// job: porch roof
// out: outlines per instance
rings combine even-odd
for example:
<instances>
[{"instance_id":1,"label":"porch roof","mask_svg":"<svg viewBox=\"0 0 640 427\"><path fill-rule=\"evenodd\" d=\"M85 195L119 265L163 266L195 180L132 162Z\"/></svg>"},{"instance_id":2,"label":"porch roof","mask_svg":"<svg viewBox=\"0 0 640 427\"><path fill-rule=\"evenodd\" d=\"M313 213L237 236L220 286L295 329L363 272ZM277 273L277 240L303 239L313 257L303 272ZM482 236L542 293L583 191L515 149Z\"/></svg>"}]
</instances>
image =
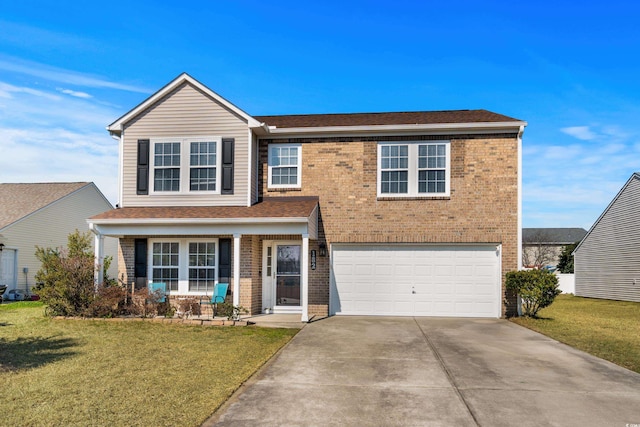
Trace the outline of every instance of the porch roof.
<instances>
[{"instance_id":1,"label":"porch roof","mask_svg":"<svg viewBox=\"0 0 640 427\"><path fill-rule=\"evenodd\" d=\"M114 236L135 235L145 235L244 234L308 234L310 238L317 238L318 197L271 197L248 207L244 206L177 206L155 207L127 207L110 210L94 216L87 220L93 230L101 234Z\"/></svg>"}]
</instances>

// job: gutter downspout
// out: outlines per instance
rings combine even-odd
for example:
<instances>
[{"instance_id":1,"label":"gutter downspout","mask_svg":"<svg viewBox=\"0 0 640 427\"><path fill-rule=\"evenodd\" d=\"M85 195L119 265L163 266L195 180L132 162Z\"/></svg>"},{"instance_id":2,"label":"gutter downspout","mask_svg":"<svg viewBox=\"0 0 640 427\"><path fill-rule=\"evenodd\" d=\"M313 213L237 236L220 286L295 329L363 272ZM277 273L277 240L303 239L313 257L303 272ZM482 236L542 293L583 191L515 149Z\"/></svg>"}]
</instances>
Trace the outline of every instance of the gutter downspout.
<instances>
[{"instance_id":1,"label":"gutter downspout","mask_svg":"<svg viewBox=\"0 0 640 427\"><path fill-rule=\"evenodd\" d=\"M95 254L94 258L95 262L94 277L94 282L96 293L99 285L104 282L104 271L103 267L104 263L104 236L99 230L97 226L93 223L89 223L89 228L94 234L94 248Z\"/></svg>"}]
</instances>

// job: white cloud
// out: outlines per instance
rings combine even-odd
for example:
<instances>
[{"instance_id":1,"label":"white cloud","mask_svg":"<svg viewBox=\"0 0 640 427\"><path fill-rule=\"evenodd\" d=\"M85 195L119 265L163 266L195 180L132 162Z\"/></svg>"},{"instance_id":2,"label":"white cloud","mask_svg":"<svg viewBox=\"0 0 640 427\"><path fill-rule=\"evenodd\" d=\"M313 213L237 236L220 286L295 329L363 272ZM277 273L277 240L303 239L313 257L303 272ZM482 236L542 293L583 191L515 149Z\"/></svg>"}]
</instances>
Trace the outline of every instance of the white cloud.
<instances>
[{"instance_id":1,"label":"white cloud","mask_svg":"<svg viewBox=\"0 0 640 427\"><path fill-rule=\"evenodd\" d=\"M12 93L23 93L39 97L47 98L53 100L57 100L61 98L54 94L47 93L47 92L26 87L21 87L12 85L4 82L0 82L0 98L13 98Z\"/></svg>"},{"instance_id":2,"label":"white cloud","mask_svg":"<svg viewBox=\"0 0 640 427\"><path fill-rule=\"evenodd\" d=\"M572 139L561 135L554 139L553 146L545 142L526 140L528 147L523 156L523 221L525 227L571 227L578 226L589 228L598 217L633 172L640 171L640 144L631 129L622 129L617 126L605 126L596 125L570 128L575 129L568 132L563 129L563 133L572 137L583 136L581 144ZM570 143L563 145L564 139Z\"/></svg>"},{"instance_id":3,"label":"white cloud","mask_svg":"<svg viewBox=\"0 0 640 427\"><path fill-rule=\"evenodd\" d=\"M70 70L55 67L40 63L23 60L19 58L4 56L0 61L0 70L8 71L30 76L42 78L50 81L84 87L115 89L125 91L141 93L150 93L150 90L137 86L110 81L102 77Z\"/></svg>"},{"instance_id":4,"label":"white cloud","mask_svg":"<svg viewBox=\"0 0 640 427\"><path fill-rule=\"evenodd\" d=\"M574 126L572 127L567 127L559 129L564 133L574 137L581 140L593 140L598 136L593 132L592 132L589 126Z\"/></svg>"},{"instance_id":5,"label":"white cloud","mask_svg":"<svg viewBox=\"0 0 640 427\"><path fill-rule=\"evenodd\" d=\"M114 205L117 201L118 144L106 133L105 126L122 113L90 97L78 96L80 92L59 88L59 92L72 96L61 96L57 93L0 82L0 140L2 144L2 154L0 158L0 169L2 182L93 181Z\"/></svg>"},{"instance_id":6,"label":"white cloud","mask_svg":"<svg viewBox=\"0 0 640 427\"><path fill-rule=\"evenodd\" d=\"M70 90L72 89L66 89L58 88L57 90L62 93L72 96L85 99L92 98L92 95L89 94L85 92Z\"/></svg>"}]
</instances>

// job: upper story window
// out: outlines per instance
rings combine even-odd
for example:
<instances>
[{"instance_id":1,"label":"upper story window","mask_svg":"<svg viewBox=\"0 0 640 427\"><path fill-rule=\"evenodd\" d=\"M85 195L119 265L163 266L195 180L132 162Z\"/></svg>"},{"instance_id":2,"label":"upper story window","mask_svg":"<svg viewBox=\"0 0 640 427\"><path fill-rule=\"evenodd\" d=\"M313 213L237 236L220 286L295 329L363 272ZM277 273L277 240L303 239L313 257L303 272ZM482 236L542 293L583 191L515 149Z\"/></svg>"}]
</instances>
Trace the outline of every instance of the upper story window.
<instances>
[{"instance_id":1,"label":"upper story window","mask_svg":"<svg viewBox=\"0 0 640 427\"><path fill-rule=\"evenodd\" d=\"M378 197L425 197L450 196L450 145L448 141L438 142L422 142L378 143Z\"/></svg>"},{"instance_id":2,"label":"upper story window","mask_svg":"<svg viewBox=\"0 0 640 427\"><path fill-rule=\"evenodd\" d=\"M220 168L218 151L221 145L220 137L199 137L195 138L161 138L152 140L152 162L153 184L152 191L156 193L179 192L185 193L190 192L201 192L220 193L219 185L220 179Z\"/></svg>"},{"instance_id":3,"label":"upper story window","mask_svg":"<svg viewBox=\"0 0 640 427\"><path fill-rule=\"evenodd\" d=\"M154 191L179 191L180 179L180 143L176 142L167 142L163 143L156 143L154 146Z\"/></svg>"},{"instance_id":4,"label":"upper story window","mask_svg":"<svg viewBox=\"0 0 640 427\"><path fill-rule=\"evenodd\" d=\"M301 145L297 144L270 144L268 150L268 184L269 188L301 188Z\"/></svg>"},{"instance_id":5,"label":"upper story window","mask_svg":"<svg viewBox=\"0 0 640 427\"><path fill-rule=\"evenodd\" d=\"M190 142L190 191L216 191L217 171L217 142Z\"/></svg>"}]
</instances>

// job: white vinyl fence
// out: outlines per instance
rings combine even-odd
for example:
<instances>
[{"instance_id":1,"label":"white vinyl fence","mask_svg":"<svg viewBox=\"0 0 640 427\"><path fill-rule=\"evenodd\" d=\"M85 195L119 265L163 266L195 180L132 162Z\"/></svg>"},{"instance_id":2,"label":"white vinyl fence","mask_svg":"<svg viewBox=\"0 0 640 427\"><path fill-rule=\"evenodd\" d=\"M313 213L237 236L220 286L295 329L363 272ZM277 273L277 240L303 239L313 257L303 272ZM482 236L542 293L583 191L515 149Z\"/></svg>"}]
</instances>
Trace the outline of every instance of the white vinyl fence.
<instances>
[{"instance_id":1,"label":"white vinyl fence","mask_svg":"<svg viewBox=\"0 0 640 427\"><path fill-rule=\"evenodd\" d=\"M558 280L559 287L562 293L569 294L575 294L575 273L568 274L556 273Z\"/></svg>"}]
</instances>

